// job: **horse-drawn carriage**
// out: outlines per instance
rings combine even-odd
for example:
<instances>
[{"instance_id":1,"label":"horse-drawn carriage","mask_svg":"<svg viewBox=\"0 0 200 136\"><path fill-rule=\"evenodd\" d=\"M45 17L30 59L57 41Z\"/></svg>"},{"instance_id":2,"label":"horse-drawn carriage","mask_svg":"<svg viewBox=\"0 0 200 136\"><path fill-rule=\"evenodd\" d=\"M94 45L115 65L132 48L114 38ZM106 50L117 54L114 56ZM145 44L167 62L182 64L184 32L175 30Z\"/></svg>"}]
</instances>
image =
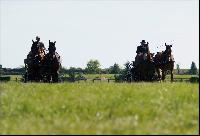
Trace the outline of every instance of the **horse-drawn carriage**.
<instances>
[{"instance_id":1,"label":"horse-drawn carriage","mask_svg":"<svg viewBox=\"0 0 200 136\"><path fill-rule=\"evenodd\" d=\"M125 81L131 82L132 81L153 81L164 80L166 75L169 70L171 74L171 81L173 81L173 74L174 62L175 62L172 54L172 50L171 49L172 45L167 45L165 42L166 49L165 51L159 52L154 56L154 53L150 53L148 43L149 45L148 41L146 44L145 40L142 40L141 45L137 47L137 51L136 52L137 54L135 58L135 61L132 61L132 63L127 63L126 66L126 70Z\"/></svg>"},{"instance_id":2,"label":"horse-drawn carriage","mask_svg":"<svg viewBox=\"0 0 200 136\"><path fill-rule=\"evenodd\" d=\"M25 82L29 81L42 82L58 82L58 77L59 71L61 67L61 62L59 54L56 51L55 42L50 42L50 40L49 39L49 44L48 53L45 52L45 48L43 44L41 42L32 40L33 43L32 44L31 50L24 61L26 71L24 76L24 80Z\"/></svg>"}]
</instances>

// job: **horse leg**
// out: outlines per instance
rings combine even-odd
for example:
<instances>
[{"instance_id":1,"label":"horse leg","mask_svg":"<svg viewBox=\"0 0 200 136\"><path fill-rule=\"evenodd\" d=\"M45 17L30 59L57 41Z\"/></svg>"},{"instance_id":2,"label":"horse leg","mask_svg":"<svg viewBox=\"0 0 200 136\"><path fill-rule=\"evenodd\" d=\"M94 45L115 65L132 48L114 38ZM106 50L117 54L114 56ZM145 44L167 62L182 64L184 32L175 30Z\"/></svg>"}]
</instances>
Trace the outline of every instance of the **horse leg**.
<instances>
[{"instance_id":1,"label":"horse leg","mask_svg":"<svg viewBox=\"0 0 200 136\"><path fill-rule=\"evenodd\" d=\"M165 79L165 72L166 71L162 70L162 81L166 80Z\"/></svg>"},{"instance_id":2,"label":"horse leg","mask_svg":"<svg viewBox=\"0 0 200 136\"><path fill-rule=\"evenodd\" d=\"M170 70L171 74L171 82L173 82L173 70Z\"/></svg>"},{"instance_id":3,"label":"horse leg","mask_svg":"<svg viewBox=\"0 0 200 136\"><path fill-rule=\"evenodd\" d=\"M47 66L45 68L47 81L48 82L49 82L50 84L52 75L51 68L49 65L51 64L46 64Z\"/></svg>"},{"instance_id":4,"label":"horse leg","mask_svg":"<svg viewBox=\"0 0 200 136\"><path fill-rule=\"evenodd\" d=\"M33 80L32 79L31 74L29 72L27 75L27 81Z\"/></svg>"},{"instance_id":5,"label":"horse leg","mask_svg":"<svg viewBox=\"0 0 200 136\"><path fill-rule=\"evenodd\" d=\"M161 77L159 69L157 68L156 67L157 79L159 82Z\"/></svg>"},{"instance_id":6,"label":"horse leg","mask_svg":"<svg viewBox=\"0 0 200 136\"><path fill-rule=\"evenodd\" d=\"M48 72L47 76L47 80L50 84L51 81L51 79L52 75L51 72Z\"/></svg>"},{"instance_id":7,"label":"horse leg","mask_svg":"<svg viewBox=\"0 0 200 136\"><path fill-rule=\"evenodd\" d=\"M134 81L133 80L132 75L130 75L130 82Z\"/></svg>"},{"instance_id":8,"label":"horse leg","mask_svg":"<svg viewBox=\"0 0 200 136\"><path fill-rule=\"evenodd\" d=\"M56 72L54 72L52 78L53 82L58 82L58 73Z\"/></svg>"},{"instance_id":9,"label":"horse leg","mask_svg":"<svg viewBox=\"0 0 200 136\"><path fill-rule=\"evenodd\" d=\"M158 78L159 76L159 80L161 83L162 78L161 74L162 76L162 70L160 69L158 69L158 74L159 72Z\"/></svg>"},{"instance_id":10,"label":"horse leg","mask_svg":"<svg viewBox=\"0 0 200 136\"><path fill-rule=\"evenodd\" d=\"M171 82L173 82L173 72L174 66L174 62L172 60L171 67Z\"/></svg>"},{"instance_id":11,"label":"horse leg","mask_svg":"<svg viewBox=\"0 0 200 136\"><path fill-rule=\"evenodd\" d=\"M129 75L129 81L131 84L132 80L131 75Z\"/></svg>"},{"instance_id":12,"label":"horse leg","mask_svg":"<svg viewBox=\"0 0 200 136\"><path fill-rule=\"evenodd\" d=\"M38 72L40 71L36 71L35 74L36 75L35 78L36 82L39 82L40 80L39 73Z\"/></svg>"}]
</instances>

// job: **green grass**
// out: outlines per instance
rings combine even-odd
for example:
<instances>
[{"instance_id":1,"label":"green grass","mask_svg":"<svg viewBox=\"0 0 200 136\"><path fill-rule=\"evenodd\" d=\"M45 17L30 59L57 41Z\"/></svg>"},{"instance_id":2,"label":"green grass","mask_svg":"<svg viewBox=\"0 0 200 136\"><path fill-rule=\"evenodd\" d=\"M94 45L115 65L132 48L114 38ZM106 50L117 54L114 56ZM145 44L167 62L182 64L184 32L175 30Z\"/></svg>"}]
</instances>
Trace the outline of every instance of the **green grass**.
<instances>
[{"instance_id":1,"label":"green grass","mask_svg":"<svg viewBox=\"0 0 200 136\"><path fill-rule=\"evenodd\" d=\"M113 78L114 80L114 74L85 74L87 75L82 75L85 77L90 79L97 78L104 78L102 77L107 78Z\"/></svg>"},{"instance_id":2,"label":"green grass","mask_svg":"<svg viewBox=\"0 0 200 136\"><path fill-rule=\"evenodd\" d=\"M122 83L93 83L89 82L83 83L69 83L49 84L29 83L25 84L21 83L9 82L0 84L0 134L198 134L198 115L199 111L198 106L198 90L199 84L183 83L134 83L130 84Z\"/></svg>"}]
</instances>

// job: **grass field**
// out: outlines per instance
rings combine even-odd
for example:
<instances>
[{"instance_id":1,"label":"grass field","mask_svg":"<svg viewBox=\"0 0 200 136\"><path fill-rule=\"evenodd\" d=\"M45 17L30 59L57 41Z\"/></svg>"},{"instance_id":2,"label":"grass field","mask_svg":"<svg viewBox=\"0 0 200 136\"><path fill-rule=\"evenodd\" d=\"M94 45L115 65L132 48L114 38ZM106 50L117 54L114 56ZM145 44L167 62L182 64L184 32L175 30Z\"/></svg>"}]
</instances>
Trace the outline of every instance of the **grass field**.
<instances>
[{"instance_id":1,"label":"grass field","mask_svg":"<svg viewBox=\"0 0 200 136\"><path fill-rule=\"evenodd\" d=\"M83 83L61 83L57 84L21 83L9 82L0 84L0 134L198 134L198 130L199 126L198 121L199 106L198 102L199 84L184 83L134 83L130 84L124 83L93 83L89 82Z\"/></svg>"}]
</instances>

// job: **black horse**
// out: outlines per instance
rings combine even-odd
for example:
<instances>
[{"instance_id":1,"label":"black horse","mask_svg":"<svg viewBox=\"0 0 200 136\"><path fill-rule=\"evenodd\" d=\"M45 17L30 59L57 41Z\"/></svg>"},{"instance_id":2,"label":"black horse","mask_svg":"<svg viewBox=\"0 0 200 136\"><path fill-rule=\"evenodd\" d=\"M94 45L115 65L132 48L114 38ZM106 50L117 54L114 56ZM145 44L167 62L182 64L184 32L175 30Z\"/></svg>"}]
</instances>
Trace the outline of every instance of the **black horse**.
<instances>
[{"instance_id":1,"label":"black horse","mask_svg":"<svg viewBox=\"0 0 200 136\"><path fill-rule=\"evenodd\" d=\"M60 55L56 52L56 48L55 45L56 41L54 42L50 42L50 39L49 42L49 49L48 47L49 52L46 54L45 58L45 62L47 73L47 78L48 82L58 82L58 79L59 71L61 67L61 60Z\"/></svg>"},{"instance_id":2,"label":"black horse","mask_svg":"<svg viewBox=\"0 0 200 136\"><path fill-rule=\"evenodd\" d=\"M34 41L32 40L33 43L32 44L31 50L27 56L28 57L24 60L26 71L25 75L24 79L25 77L25 82L28 81L33 81L38 82L43 81L44 75L45 77L44 73L44 69L45 65L44 67L45 59L45 53L44 49L39 46L38 45L38 41Z\"/></svg>"},{"instance_id":3,"label":"black horse","mask_svg":"<svg viewBox=\"0 0 200 136\"><path fill-rule=\"evenodd\" d=\"M36 57L38 52L36 51L38 51L37 40L36 42L32 40L33 43L32 44L31 50L27 56L27 57L24 61L26 70L25 77L25 82L28 81L35 81L39 80L38 69L38 62L37 57Z\"/></svg>"}]
</instances>

